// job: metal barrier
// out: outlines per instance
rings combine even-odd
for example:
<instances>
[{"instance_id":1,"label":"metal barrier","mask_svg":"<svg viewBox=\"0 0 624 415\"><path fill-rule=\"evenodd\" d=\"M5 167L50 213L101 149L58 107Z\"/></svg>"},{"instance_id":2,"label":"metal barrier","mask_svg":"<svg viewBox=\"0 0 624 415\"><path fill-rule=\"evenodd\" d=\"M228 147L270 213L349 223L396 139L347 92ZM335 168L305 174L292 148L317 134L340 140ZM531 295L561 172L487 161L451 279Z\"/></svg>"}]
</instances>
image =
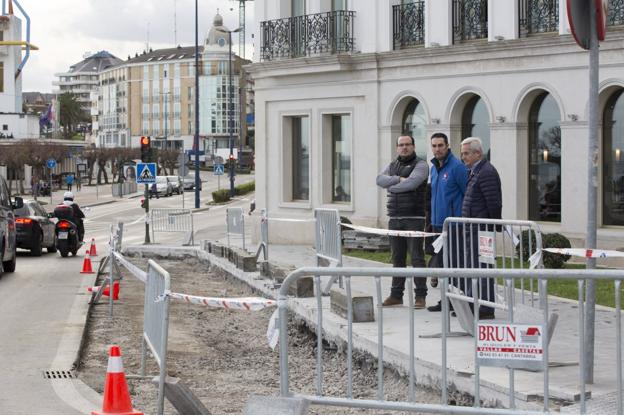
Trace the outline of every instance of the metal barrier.
<instances>
[{"instance_id":1,"label":"metal barrier","mask_svg":"<svg viewBox=\"0 0 624 415\"><path fill-rule=\"evenodd\" d=\"M183 241L183 245L194 245L194 228L192 211L188 209L160 208L150 209L151 217L152 241L155 242L155 232L182 232L186 233L185 239Z\"/></svg>"},{"instance_id":2,"label":"metal barrier","mask_svg":"<svg viewBox=\"0 0 624 415\"><path fill-rule=\"evenodd\" d=\"M443 227L443 264L445 268L490 268L505 269L542 268L541 256L537 263L529 264L529 258L542 249L542 238L539 226L531 221L467 218L450 217L445 220ZM469 335L473 333L470 321L473 313L469 310L477 297L480 308L485 307L508 309L512 303L523 312L531 314L531 309L516 304L544 307L547 300L546 294L539 289L534 278L529 279L527 288L525 278L519 281L519 300L516 299L516 290L511 288L512 281L498 278L481 278L477 288L473 291L473 282L463 279L451 280L449 285L444 288L463 327ZM536 287L539 294L539 303L535 301Z\"/></svg>"},{"instance_id":3,"label":"metal barrier","mask_svg":"<svg viewBox=\"0 0 624 415\"><path fill-rule=\"evenodd\" d=\"M144 326L142 340L141 369L140 370L141 376L145 376L146 357L148 346L159 367L159 380L157 410L158 415L162 415L164 410L164 394L166 371L166 361L168 334L169 316L169 297L167 294L170 290L170 278L169 273L152 260L148 260L147 281L145 286L144 309Z\"/></svg>"},{"instance_id":4,"label":"metal barrier","mask_svg":"<svg viewBox=\"0 0 624 415\"><path fill-rule=\"evenodd\" d=\"M615 367L617 371L617 413L622 414L623 395L622 383L621 292L622 270L548 270L548 274L529 269L497 269L423 268L342 268L306 267L297 270L288 275L281 286L278 299L279 315L280 393L282 397L303 397L313 404L333 406L431 413L458 414L540 414L550 411L549 364L549 346L543 334L549 331L548 301L544 304L539 321L525 321L517 323L511 306L505 320L500 318L494 322L479 320L476 312L472 322L475 333L480 333L472 341L474 361L474 407L451 406L448 399L447 358L448 307L446 303L445 291L441 289L443 308L442 326L440 376L441 404L427 404L415 402L415 339L413 297L409 296L409 307L404 308L409 316L409 389L407 401L384 401L384 310L382 306L381 279L389 277L406 277L408 293L413 289L412 277L424 278L437 277L447 284L449 279L460 278L469 278L475 289L478 278L494 278L503 275L505 279L514 281L526 278L538 278L544 293L548 293L548 282L569 279L577 280L579 304L578 310L579 384L580 413L586 413L586 393L584 379L585 356L583 306L585 280L613 280L615 285L615 316L616 336ZM288 293L291 285L298 280L308 276L314 276L317 309L315 313L317 338L316 357L316 395L305 395L292 393L289 383L288 342ZM347 377L346 398L323 396L323 314L320 274L336 277L341 276L345 277L347 302ZM351 279L374 279L377 308L377 399L353 399L353 308L351 298ZM516 395L514 391L514 370L523 367L523 362L488 358L489 351L480 342L487 340L487 330L493 324L506 324L515 327L530 325L533 329L519 332L527 342L535 340L529 337L539 336L532 353L527 353L527 368L532 371L541 371L543 380L543 411L516 409ZM507 367L509 379L509 408L480 408L480 366ZM366 342L375 342L366 335ZM466 340L453 339L457 342Z\"/></svg>"},{"instance_id":5,"label":"metal barrier","mask_svg":"<svg viewBox=\"0 0 624 415\"><path fill-rule=\"evenodd\" d=\"M264 262L268 261L269 236L268 235L268 215L266 209L261 209L260 230L260 242L256 251L256 262L259 258L262 252Z\"/></svg>"},{"instance_id":6,"label":"metal barrier","mask_svg":"<svg viewBox=\"0 0 624 415\"><path fill-rule=\"evenodd\" d=\"M241 238L242 242L242 249L245 250L246 249L245 240L245 232L244 217L244 213L242 208L226 208L226 224L227 244L229 248L231 245L231 236L237 236Z\"/></svg>"},{"instance_id":7,"label":"metal barrier","mask_svg":"<svg viewBox=\"0 0 624 415\"><path fill-rule=\"evenodd\" d=\"M314 209L314 216L316 221L315 232L315 236L316 262L317 266L325 265L321 262L327 262L329 267L342 267L342 253L341 224L339 212L335 209ZM337 276L331 278L323 290L323 294L328 294L332 285L341 277ZM340 285L342 288L342 281Z\"/></svg>"},{"instance_id":8,"label":"metal barrier","mask_svg":"<svg viewBox=\"0 0 624 415\"><path fill-rule=\"evenodd\" d=\"M137 192L137 182L129 182L117 183L112 183L112 197L120 197Z\"/></svg>"}]
</instances>

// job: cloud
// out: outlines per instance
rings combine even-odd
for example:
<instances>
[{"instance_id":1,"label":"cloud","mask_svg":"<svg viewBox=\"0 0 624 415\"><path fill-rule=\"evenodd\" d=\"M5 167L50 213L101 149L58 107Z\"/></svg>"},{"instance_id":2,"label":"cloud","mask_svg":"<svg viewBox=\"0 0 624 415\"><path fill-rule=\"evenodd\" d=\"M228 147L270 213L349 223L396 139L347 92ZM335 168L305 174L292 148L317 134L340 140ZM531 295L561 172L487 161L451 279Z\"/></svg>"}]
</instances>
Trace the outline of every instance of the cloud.
<instances>
[{"instance_id":1,"label":"cloud","mask_svg":"<svg viewBox=\"0 0 624 415\"><path fill-rule=\"evenodd\" d=\"M82 60L85 53L106 50L123 60L146 48L149 26L149 45L155 49L175 46L174 27L174 2L176 6L177 43L186 46L194 45L195 15L195 0L63 0L49 1L21 0L22 5L31 18L31 42L39 47L40 51L32 51L23 73L23 91L49 92L53 89L54 73L66 72L70 66ZM226 26L233 28L238 27L238 2L229 0L199 0L199 40L201 44L211 26L218 7ZM250 45L253 16L253 2L247 5L247 41ZM19 18L23 17L16 11Z\"/></svg>"}]
</instances>

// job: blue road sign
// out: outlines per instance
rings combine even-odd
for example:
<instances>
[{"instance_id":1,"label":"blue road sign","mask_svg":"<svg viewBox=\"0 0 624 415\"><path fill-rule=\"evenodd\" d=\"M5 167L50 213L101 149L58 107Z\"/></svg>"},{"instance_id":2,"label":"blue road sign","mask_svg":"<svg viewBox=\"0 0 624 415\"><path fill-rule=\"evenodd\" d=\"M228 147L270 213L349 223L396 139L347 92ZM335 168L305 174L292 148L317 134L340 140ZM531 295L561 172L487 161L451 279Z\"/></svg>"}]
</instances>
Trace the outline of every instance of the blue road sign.
<instances>
[{"instance_id":1,"label":"blue road sign","mask_svg":"<svg viewBox=\"0 0 624 415\"><path fill-rule=\"evenodd\" d=\"M214 167L214 175L215 175L219 176L224 174L224 165L222 164L215 164Z\"/></svg>"},{"instance_id":2,"label":"blue road sign","mask_svg":"<svg viewBox=\"0 0 624 415\"><path fill-rule=\"evenodd\" d=\"M151 184L156 182L156 163L137 163L137 167L136 182L138 184Z\"/></svg>"},{"instance_id":3,"label":"blue road sign","mask_svg":"<svg viewBox=\"0 0 624 415\"><path fill-rule=\"evenodd\" d=\"M57 164L56 160L51 158L49 159L48 159L46 163L48 168L51 169L55 168Z\"/></svg>"}]
</instances>

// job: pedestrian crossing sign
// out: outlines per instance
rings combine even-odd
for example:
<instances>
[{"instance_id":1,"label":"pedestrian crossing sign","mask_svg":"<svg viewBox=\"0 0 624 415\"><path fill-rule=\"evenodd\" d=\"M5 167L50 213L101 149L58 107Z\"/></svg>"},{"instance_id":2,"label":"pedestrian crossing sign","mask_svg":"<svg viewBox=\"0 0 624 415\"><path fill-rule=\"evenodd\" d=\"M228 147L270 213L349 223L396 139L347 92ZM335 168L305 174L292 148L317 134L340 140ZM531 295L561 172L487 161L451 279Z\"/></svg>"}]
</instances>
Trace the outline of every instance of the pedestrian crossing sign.
<instances>
[{"instance_id":1,"label":"pedestrian crossing sign","mask_svg":"<svg viewBox=\"0 0 624 415\"><path fill-rule=\"evenodd\" d=\"M136 184L151 184L156 182L156 163L138 163L137 165Z\"/></svg>"},{"instance_id":2,"label":"pedestrian crossing sign","mask_svg":"<svg viewBox=\"0 0 624 415\"><path fill-rule=\"evenodd\" d=\"M224 174L224 165L222 164L215 164L214 167L214 175L215 175L219 176Z\"/></svg>"}]
</instances>

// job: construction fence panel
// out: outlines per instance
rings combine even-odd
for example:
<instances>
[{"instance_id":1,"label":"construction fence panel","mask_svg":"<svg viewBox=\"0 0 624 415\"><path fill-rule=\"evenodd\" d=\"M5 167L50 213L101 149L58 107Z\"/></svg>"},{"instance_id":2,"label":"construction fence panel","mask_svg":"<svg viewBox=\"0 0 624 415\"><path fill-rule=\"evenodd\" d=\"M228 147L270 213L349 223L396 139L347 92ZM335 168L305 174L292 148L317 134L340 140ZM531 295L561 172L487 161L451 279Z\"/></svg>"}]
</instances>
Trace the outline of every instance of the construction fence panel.
<instances>
[{"instance_id":1,"label":"construction fence panel","mask_svg":"<svg viewBox=\"0 0 624 415\"><path fill-rule=\"evenodd\" d=\"M156 208L150 210L151 219L150 220L153 240L155 243L155 233L160 232L173 232L184 233L186 234L184 242L185 244L194 245L194 227L192 211L188 209L162 208Z\"/></svg>"},{"instance_id":2,"label":"construction fence panel","mask_svg":"<svg viewBox=\"0 0 624 415\"><path fill-rule=\"evenodd\" d=\"M382 278L406 277L407 293L413 289L412 277L421 278L436 277L446 285L450 279L465 278L475 289L479 279L501 276L514 282L529 278L538 278L544 293L548 293L548 283L552 281L577 280L579 299L577 329L579 367L577 376L579 403L577 413L586 413L586 392L583 377L585 362L583 299L587 280L613 281L615 289L614 332L614 369L617 373L617 385L613 386L618 408L608 413L622 414L621 296L621 270L586 270L582 269L550 270L546 273L541 270L531 269L393 268L388 267L374 268L305 267L292 272L282 283L278 298L278 322L280 365L280 395L284 397L293 396L305 398L313 404L344 407L402 411L423 413L516 415L521 414L542 414L551 410L549 343L548 338L550 319L547 301L540 314L529 321L515 321L513 310L514 304L510 304L510 313L498 316L496 320L479 320L479 314L474 312L471 322L474 332L479 334L468 341L473 350L474 379L473 388L474 403L472 407L450 404L448 394L453 382L449 382L447 372L455 370L447 365L449 357L448 347L458 347L459 341L466 347L467 341L447 336L450 312L446 302L445 291L441 290L443 307L441 316L440 359L440 379L429 379L441 387L439 404L416 403L415 334L413 299L410 295L409 307L390 310L382 308ZM314 276L316 307L311 314L316 317L315 329L317 336L315 386L315 395L300 394L292 390L289 383L288 334L289 289L298 279ZM323 378L324 325L330 321L324 318L320 274L332 276L341 276L345 279L347 310L346 341L347 354L346 396L325 396ZM355 399L353 395L353 314L351 287L352 279L368 279L374 287L377 329L376 339L371 337L368 341L377 342L377 389L375 397ZM388 313L393 321L403 309L408 316L409 326L404 329L409 332L409 353L407 360L409 367L409 388L404 400L386 401L384 383L384 334L393 335L393 330L384 330L384 313ZM517 361L513 351L502 357L488 349L484 342L488 338L480 335L493 325L504 325L519 331L522 344L534 344L534 352L527 353L521 352L523 357ZM480 390L485 385L491 386L490 380L481 381L480 368L487 365L490 370L509 370L509 389L503 390L509 398L505 408L481 408ZM535 403L544 409L520 409L516 407L518 396L514 390L514 368L522 368L535 377L534 385L542 383L543 395L535 394Z\"/></svg>"},{"instance_id":3,"label":"construction fence panel","mask_svg":"<svg viewBox=\"0 0 624 415\"><path fill-rule=\"evenodd\" d=\"M142 349L141 364L141 376L145 375L145 362L147 354L147 348L149 348L159 367L158 415L162 415L164 408L164 392L167 362L166 359L167 351L169 316L169 296L167 295L170 291L170 274L160 266L154 260L148 260L147 281L145 286L144 309L144 323Z\"/></svg>"},{"instance_id":4,"label":"construction fence panel","mask_svg":"<svg viewBox=\"0 0 624 415\"><path fill-rule=\"evenodd\" d=\"M242 247L243 251L246 249L245 238L245 228L244 213L242 208L226 208L226 224L227 244L229 248L231 245L231 237L237 237L241 239Z\"/></svg>"},{"instance_id":5,"label":"construction fence panel","mask_svg":"<svg viewBox=\"0 0 624 415\"><path fill-rule=\"evenodd\" d=\"M268 226L269 222L267 210L262 208L261 212L260 223L260 242L257 249L256 254L256 260L260 259L260 255L262 252L264 262L267 262L269 258L269 231Z\"/></svg>"},{"instance_id":6,"label":"construction fence panel","mask_svg":"<svg viewBox=\"0 0 624 415\"><path fill-rule=\"evenodd\" d=\"M335 209L321 209L319 208L314 210L315 223L315 239L316 261L317 266L321 266L326 265L332 267L342 267L342 251L341 224L339 211ZM332 286L337 280L340 280L340 287L343 288L342 280L338 275L330 278L325 287L322 289L324 294L329 294Z\"/></svg>"}]
</instances>

